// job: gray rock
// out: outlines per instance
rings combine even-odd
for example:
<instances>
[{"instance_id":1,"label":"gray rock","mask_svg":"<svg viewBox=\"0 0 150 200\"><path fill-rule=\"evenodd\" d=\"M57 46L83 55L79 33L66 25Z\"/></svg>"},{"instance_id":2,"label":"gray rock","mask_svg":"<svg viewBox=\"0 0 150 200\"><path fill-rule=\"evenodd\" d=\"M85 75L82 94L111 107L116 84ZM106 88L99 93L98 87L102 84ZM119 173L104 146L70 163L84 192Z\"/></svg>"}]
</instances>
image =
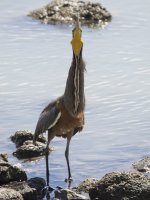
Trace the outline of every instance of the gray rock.
<instances>
[{"instance_id":1,"label":"gray rock","mask_svg":"<svg viewBox=\"0 0 150 200\"><path fill-rule=\"evenodd\" d=\"M16 147L20 147L25 141L30 140L32 141L33 139L33 133L31 131L27 130L20 130L22 131L17 131L15 134L10 137L12 141L16 144ZM46 143L46 141L45 137L44 137L40 135L38 139L39 142Z\"/></svg>"},{"instance_id":2,"label":"gray rock","mask_svg":"<svg viewBox=\"0 0 150 200\"><path fill-rule=\"evenodd\" d=\"M29 158L37 157L45 155L46 145L40 142L37 142L35 146L31 140L31 142L26 141L25 144L24 144L17 149L13 154L15 156L20 159L24 159Z\"/></svg>"},{"instance_id":3,"label":"gray rock","mask_svg":"<svg viewBox=\"0 0 150 200\"><path fill-rule=\"evenodd\" d=\"M0 200L23 200L23 199L22 195L18 192L12 189L6 188L1 187L0 190Z\"/></svg>"},{"instance_id":4,"label":"gray rock","mask_svg":"<svg viewBox=\"0 0 150 200\"><path fill-rule=\"evenodd\" d=\"M98 181L98 179L93 178L89 178L80 183L78 187L77 186L77 191L80 192L82 192L89 193L89 189L93 187Z\"/></svg>"},{"instance_id":5,"label":"gray rock","mask_svg":"<svg viewBox=\"0 0 150 200\"><path fill-rule=\"evenodd\" d=\"M3 186L4 188L11 189L16 191L20 193L22 196L24 200L37 200L37 194L36 189L30 187L25 181L21 182L17 182L16 181L12 182L8 183L10 184L4 185Z\"/></svg>"},{"instance_id":6,"label":"gray rock","mask_svg":"<svg viewBox=\"0 0 150 200\"><path fill-rule=\"evenodd\" d=\"M88 200L88 198L80 194L78 194L75 192L69 189L57 189L59 190L55 190L55 198L53 199L57 200L55 199L64 200L70 200L77 199L84 200Z\"/></svg>"},{"instance_id":7,"label":"gray rock","mask_svg":"<svg viewBox=\"0 0 150 200\"><path fill-rule=\"evenodd\" d=\"M150 180L148 177L141 173L137 172L129 172L123 173L117 172L113 172L108 174L107 174L99 181L89 190L89 195L91 199L92 200L97 200L95 199L102 200L149 200L150 198Z\"/></svg>"},{"instance_id":8,"label":"gray rock","mask_svg":"<svg viewBox=\"0 0 150 200\"><path fill-rule=\"evenodd\" d=\"M26 171L24 171L18 167L17 166L13 166L9 163L5 161L4 162L0 162L0 184L4 184L7 183L11 181L22 181L27 180L27 176L25 172Z\"/></svg>"},{"instance_id":9,"label":"gray rock","mask_svg":"<svg viewBox=\"0 0 150 200\"><path fill-rule=\"evenodd\" d=\"M27 183L31 188L35 188L37 192L37 199L43 199L44 195L45 197L46 191L44 189L46 185L45 179L39 177L35 177L30 179L27 181Z\"/></svg>"},{"instance_id":10,"label":"gray rock","mask_svg":"<svg viewBox=\"0 0 150 200\"><path fill-rule=\"evenodd\" d=\"M145 158L137 162L133 163L133 168L140 172L150 172L150 157L145 157Z\"/></svg>"},{"instance_id":11,"label":"gray rock","mask_svg":"<svg viewBox=\"0 0 150 200\"><path fill-rule=\"evenodd\" d=\"M105 24L110 21L111 21L111 14L103 7L99 3L95 3L86 1L66 0L65 1L61 0L53 0L47 5L40 9L35 10L29 13L29 17L30 16L43 22L43 23L50 24L64 23L67 24L73 24L74 20L78 15L79 17L82 25L94 26L98 26L99 27Z\"/></svg>"}]
</instances>

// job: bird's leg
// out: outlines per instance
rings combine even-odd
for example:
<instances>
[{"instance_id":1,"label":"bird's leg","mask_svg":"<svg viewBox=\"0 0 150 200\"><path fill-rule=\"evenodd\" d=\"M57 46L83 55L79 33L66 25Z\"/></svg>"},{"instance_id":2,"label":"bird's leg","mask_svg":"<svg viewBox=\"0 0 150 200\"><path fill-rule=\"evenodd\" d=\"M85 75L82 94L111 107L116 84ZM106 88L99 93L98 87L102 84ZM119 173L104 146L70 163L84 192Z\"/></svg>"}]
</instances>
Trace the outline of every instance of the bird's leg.
<instances>
[{"instance_id":1,"label":"bird's leg","mask_svg":"<svg viewBox=\"0 0 150 200\"><path fill-rule=\"evenodd\" d=\"M69 147L72 135L72 134L67 137L67 142L66 146L65 155L67 163L68 171L68 179L65 179L66 183L67 181L71 182L72 181L71 174L70 166L69 161Z\"/></svg>"},{"instance_id":2,"label":"bird's leg","mask_svg":"<svg viewBox=\"0 0 150 200\"><path fill-rule=\"evenodd\" d=\"M47 186L49 186L49 163L48 159L49 153L49 144L47 144L46 149L45 155L46 161L46 176L47 182Z\"/></svg>"},{"instance_id":3,"label":"bird's leg","mask_svg":"<svg viewBox=\"0 0 150 200\"><path fill-rule=\"evenodd\" d=\"M50 177L49 170L49 162L48 158L49 154L49 145L51 141L54 137L55 135L48 131L48 140L46 148L45 156L46 160L46 178L47 184L46 188L47 192L48 193L54 190L53 189L53 187L52 189L49 185L49 175Z\"/></svg>"},{"instance_id":4,"label":"bird's leg","mask_svg":"<svg viewBox=\"0 0 150 200\"><path fill-rule=\"evenodd\" d=\"M50 200L50 192L53 191L53 187L52 189L49 185L49 163L48 159L49 153L49 143L48 141L46 148L45 156L46 160L46 179L47 183L46 181L47 184L45 188L46 192L46 196L47 200Z\"/></svg>"}]
</instances>

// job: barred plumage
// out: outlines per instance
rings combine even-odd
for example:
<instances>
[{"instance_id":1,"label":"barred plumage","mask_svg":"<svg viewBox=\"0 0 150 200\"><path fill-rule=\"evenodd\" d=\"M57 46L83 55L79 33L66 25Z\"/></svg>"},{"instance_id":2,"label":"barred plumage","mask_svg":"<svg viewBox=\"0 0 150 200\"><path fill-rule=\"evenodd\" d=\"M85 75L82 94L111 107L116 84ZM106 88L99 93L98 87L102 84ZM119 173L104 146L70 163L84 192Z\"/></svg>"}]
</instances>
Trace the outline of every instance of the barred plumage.
<instances>
[{"instance_id":1,"label":"barred plumage","mask_svg":"<svg viewBox=\"0 0 150 200\"><path fill-rule=\"evenodd\" d=\"M71 66L69 70L65 91L63 95L57 99L46 106L40 115L34 134L34 138L33 142L35 143L39 135L48 130L48 138L46 156L46 166L47 184L48 187L49 183L49 171L48 162L49 144L52 139L56 136L61 136L67 138L67 142L65 154L68 168L68 178L67 180L71 181L71 172L69 162L69 147L70 141L73 135L82 130L84 125L84 109L85 105L84 86L84 75L85 65L82 56L83 43L81 39L81 32L80 26L78 20L76 26L73 32L72 46L73 50L73 58Z\"/></svg>"}]
</instances>

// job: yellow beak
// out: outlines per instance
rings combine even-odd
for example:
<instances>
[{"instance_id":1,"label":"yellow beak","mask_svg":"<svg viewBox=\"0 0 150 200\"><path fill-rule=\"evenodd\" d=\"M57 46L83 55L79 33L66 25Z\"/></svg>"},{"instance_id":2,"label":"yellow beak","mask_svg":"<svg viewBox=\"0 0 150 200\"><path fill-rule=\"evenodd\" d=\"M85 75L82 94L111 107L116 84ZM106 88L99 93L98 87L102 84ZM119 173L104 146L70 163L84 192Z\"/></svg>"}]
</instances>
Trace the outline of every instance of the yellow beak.
<instances>
[{"instance_id":1,"label":"yellow beak","mask_svg":"<svg viewBox=\"0 0 150 200\"><path fill-rule=\"evenodd\" d=\"M79 22L78 20L76 26L73 30L73 38L71 42L73 50L75 55L78 56L80 53L81 49L83 45L82 38L82 30L80 28Z\"/></svg>"}]
</instances>

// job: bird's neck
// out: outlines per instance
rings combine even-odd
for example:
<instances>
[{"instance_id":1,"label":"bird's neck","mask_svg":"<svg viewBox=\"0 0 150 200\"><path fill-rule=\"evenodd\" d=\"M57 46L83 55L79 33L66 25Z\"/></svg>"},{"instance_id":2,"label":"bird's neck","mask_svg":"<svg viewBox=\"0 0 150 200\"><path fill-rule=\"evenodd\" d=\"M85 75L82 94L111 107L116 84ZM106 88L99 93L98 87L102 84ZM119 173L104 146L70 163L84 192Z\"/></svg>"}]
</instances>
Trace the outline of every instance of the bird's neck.
<instances>
[{"instance_id":1,"label":"bird's neck","mask_svg":"<svg viewBox=\"0 0 150 200\"><path fill-rule=\"evenodd\" d=\"M82 51L80 55L77 59L73 54L73 60L70 68L69 71L67 80L66 85L64 96L64 104L69 113L73 116L77 116L78 114L84 110L85 105L84 88L84 76L85 66L84 62L82 58Z\"/></svg>"}]
</instances>

